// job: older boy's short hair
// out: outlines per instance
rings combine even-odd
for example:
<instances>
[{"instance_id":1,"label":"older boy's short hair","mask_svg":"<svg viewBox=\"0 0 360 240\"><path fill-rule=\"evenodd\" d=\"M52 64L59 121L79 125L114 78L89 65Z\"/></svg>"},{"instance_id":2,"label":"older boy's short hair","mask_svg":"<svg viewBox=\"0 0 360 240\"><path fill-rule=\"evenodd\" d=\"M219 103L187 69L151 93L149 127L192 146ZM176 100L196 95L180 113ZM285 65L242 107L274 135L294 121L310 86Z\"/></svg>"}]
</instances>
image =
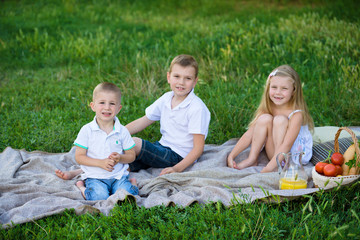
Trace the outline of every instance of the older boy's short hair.
<instances>
[{"instance_id":1,"label":"older boy's short hair","mask_svg":"<svg viewBox=\"0 0 360 240\"><path fill-rule=\"evenodd\" d=\"M103 91L107 91L112 92L116 94L119 100L120 103L121 101L121 91L115 84L107 82L104 82L99 84L94 88L93 93L93 99L95 99L96 94Z\"/></svg>"},{"instance_id":2,"label":"older boy's short hair","mask_svg":"<svg viewBox=\"0 0 360 240\"><path fill-rule=\"evenodd\" d=\"M198 64L194 58L194 57L190 55L189 55L184 54L176 56L172 61L169 70L170 73L172 69L175 64L178 64L182 66L182 67L186 67L190 66L194 68L195 70L195 77L197 77L198 73Z\"/></svg>"}]
</instances>

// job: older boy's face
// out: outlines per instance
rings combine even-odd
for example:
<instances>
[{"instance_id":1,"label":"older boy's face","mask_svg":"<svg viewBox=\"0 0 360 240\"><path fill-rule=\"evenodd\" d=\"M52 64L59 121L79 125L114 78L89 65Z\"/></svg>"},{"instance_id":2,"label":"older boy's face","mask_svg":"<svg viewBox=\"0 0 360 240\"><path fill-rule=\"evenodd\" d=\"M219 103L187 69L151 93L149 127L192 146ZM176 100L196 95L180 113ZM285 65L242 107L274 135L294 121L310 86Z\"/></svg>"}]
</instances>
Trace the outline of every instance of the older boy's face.
<instances>
[{"instance_id":1,"label":"older boy's face","mask_svg":"<svg viewBox=\"0 0 360 240\"><path fill-rule=\"evenodd\" d=\"M93 100L94 101L90 103L90 105L92 109L96 114L97 121L104 122L108 122L113 121L114 117L119 113L122 107L120 103L119 99L116 93L108 91L101 91L99 92L98 92Z\"/></svg>"},{"instance_id":2,"label":"older boy's face","mask_svg":"<svg viewBox=\"0 0 360 240\"><path fill-rule=\"evenodd\" d=\"M196 77L195 76L195 69L191 66L184 67L178 64L176 64L172 67L171 72L167 72L167 76L168 84L169 82L171 88L174 92L174 96L178 97L182 97L185 98L195 86L197 82L198 78Z\"/></svg>"}]
</instances>

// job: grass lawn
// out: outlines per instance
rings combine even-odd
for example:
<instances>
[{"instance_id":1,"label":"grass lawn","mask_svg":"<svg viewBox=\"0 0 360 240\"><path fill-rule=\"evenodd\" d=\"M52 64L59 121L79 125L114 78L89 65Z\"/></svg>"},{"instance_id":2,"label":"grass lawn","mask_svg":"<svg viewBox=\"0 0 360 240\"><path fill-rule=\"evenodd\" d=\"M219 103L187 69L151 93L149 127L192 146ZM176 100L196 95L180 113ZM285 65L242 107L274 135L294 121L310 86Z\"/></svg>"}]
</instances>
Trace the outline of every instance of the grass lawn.
<instances>
[{"instance_id":1,"label":"grass lawn","mask_svg":"<svg viewBox=\"0 0 360 240\"><path fill-rule=\"evenodd\" d=\"M259 102L265 81L272 69L282 64L290 64L302 78L304 95L316 126L360 126L360 9L357 1L291 0L240 1L232 0L171 1L119 0L77 1L73 0L51 1L0 1L0 152L8 146L29 151L68 152L80 128L94 117L88 106L94 86L103 81L113 82L121 88L123 93L122 110L118 118L125 124L143 115L145 108L169 89L165 77L172 57L184 53L193 55L199 63L199 81L194 92L208 105L212 118L206 144L219 144L243 134ZM261 202L236 205L225 209L220 202L186 207L155 207L150 209L140 208L130 201L116 206L110 217L86 214L78 217L71 209L60 215L53 216L0 231L0 239L66 238L77 239L115 238L124 239L250 239L298 239L302 238L325 239L360 239L360 210L359 197L360 183L353 186L316 194L280 204L265 204ZM136 136L153 141L160 139L159 125L155 124Z\"/></svg>"}]
</instances>

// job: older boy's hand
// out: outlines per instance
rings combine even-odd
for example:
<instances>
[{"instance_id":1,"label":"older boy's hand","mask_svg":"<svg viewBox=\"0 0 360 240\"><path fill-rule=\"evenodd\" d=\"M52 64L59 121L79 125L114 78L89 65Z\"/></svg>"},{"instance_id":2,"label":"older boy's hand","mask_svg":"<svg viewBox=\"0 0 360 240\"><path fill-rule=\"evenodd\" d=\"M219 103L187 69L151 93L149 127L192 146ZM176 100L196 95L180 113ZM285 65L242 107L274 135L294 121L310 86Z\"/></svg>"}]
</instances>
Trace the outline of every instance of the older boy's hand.
<instances>
[{"instance_id":1,"label":"older boy's hand","mask_svg":"<svg viewBox=\"0 0 360 240\"><path fill-rule=\"evenodd\" d=\"M116 163L114 160L107 158L108 159L103 159L105 160L101 161L101 165L100 167L110 172L114 170L114 167Z\"/></svg>"},{"instance_id":2,"label":"older boy's hand","mask_svg":"<svg viewBox=\"0 0 360 240\"><path fill-rule=\"evenodd\" d=\"M174 168L173 167L170 167L163 169L160 174L160 176L163 175L167 174L174 173L176 172Z\"/></svg>"}]
</instances>

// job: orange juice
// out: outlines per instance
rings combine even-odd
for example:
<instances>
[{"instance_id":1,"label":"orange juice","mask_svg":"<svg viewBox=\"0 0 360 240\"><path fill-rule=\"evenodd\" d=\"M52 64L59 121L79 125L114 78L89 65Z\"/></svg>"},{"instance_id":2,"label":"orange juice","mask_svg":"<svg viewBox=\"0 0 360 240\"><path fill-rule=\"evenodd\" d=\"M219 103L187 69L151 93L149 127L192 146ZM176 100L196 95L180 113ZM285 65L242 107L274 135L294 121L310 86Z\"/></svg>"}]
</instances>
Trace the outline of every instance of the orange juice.
<instances>
[{"instance_id":1,"label":"orange juice","mask_svg":"<svg viewBox=\"0 0 360 240\"><path fill-rule=\"evenodd\" d=\"M292 178L281 178L279 182L280 188L280 189L284 190L285 189L303 189L307 188L307 181L302 179L299 179L295 180Z\"/></svg>"}]
</instances>

